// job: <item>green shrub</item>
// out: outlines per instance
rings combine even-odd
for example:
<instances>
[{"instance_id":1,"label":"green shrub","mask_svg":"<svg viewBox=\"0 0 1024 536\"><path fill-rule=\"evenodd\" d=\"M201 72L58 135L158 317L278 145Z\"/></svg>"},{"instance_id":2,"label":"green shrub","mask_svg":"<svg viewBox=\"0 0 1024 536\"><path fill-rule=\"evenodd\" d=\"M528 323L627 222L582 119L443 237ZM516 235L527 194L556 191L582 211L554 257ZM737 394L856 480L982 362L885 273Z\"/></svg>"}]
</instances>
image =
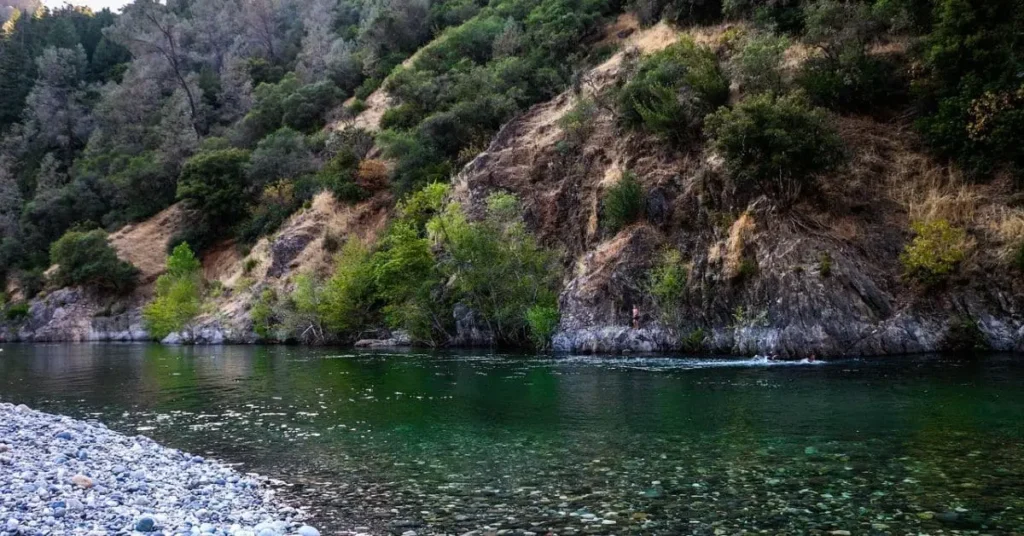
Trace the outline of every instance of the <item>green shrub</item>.
<instances>
[{"instance_id":1,"label":"green shrub","mask_svg":"<svg viewBox=\"0 0 1024 536\"><path fill-rule=\"evenodd\" d=\"M617 183L609 187L604 195L602 203L604 226L612 232L616 233L623 228L637 221L643 216L645 191L632 172L626 171L622 175Z\"/></svg>"},{"instance_id":2,"label":"green shrub","mask_svg":"<svg viewBox=\"0 0 1024 536\"><path fill-rule=\"evenodd\" d=\"M245 259L244 263L242 268L243 274L247 276L251 274L254 269L259 265L258 259L249 257Z\"/></svg>"},{"instance_id":3,"label":"green shrub","mask_svg":"<svg viewBox=\"0 0 1024 536\"><path fill-rule=\"evenodd\" d=\"M560 319L560 315L557 306L543 305L533 305L526 312L526 320L531 341L535 349L545 349L550 345L552 337L557 330Z\"/></svg>"},{"instance_id":4,"label":"green shrub","mask_svg":"<svg viewBox=\"0 0 1024 536\"><path fill-rule=\"evenodd\" d=\"M595 101L591 98L582 97L578 100L574 106L561 117L559 118L558 123L565 134L567 142L573 147L578 147L585 143L592 133L595 127L594 122L598 110Z\"/></svg>"},{"instance_id":5,"label":"green shrub","mask_svg":"<svg viewBox=\"0 0 1024 536\"><path fill-rule=\"evenodd\" d=\"M368 109L368 106L364 100L356 98L346 107L347 114L354 117L359 115L364 111Z\"/></svg>"},{"instance_id":6,"label":"green shrub","mask_svg":"<svg viewBox=\"0 0 1024 536\"><path fill-rule=\"evenodd\" d=\"M28 303L24 302L20 302L9 305L4 312L5 319L12 322L18 322L28 317L30 313L30 307Z\"/></svg>"},{"instance_id":7,"label":"green shrub","mask_svg":"<svg viewBox=\"0 0 1024 536\"><path fill-rule=\"evenodd\" d=\"M842 141L830 123L828 116L823 110L812 108L801 98L791 95L780 97L766 94L747 98L732 109L723 108L708 118L708 129L715 147L723 157L727 168L738 189L772 194L785 200L795 199L802 187L810 183L814 174L826 172L836 168L843 160L844 154Z\"/></svg>"},{"instance_id":8,"label":"green shrub","mask_svg":"<svg viewBox=\"0 0 1024 536\"><path fill-rule=\"evenodd\" d=\"M325 115L337 104L339 97L339 90L333 83L325 81L319 83L303 86L283 100L282 105L283 110L282 119L283 125L305 133L312 132L322 127L325 122Z\"/></svg>"},{"instance_id":9,"label":"green shrub","mask_svg":"<svg viewBox=\"0 0 1024 536\"><path fill-rule=\"evenodd\" d=\"M118 258L117 253L108 241L106 233L100 230L86 232L70 231L51 245L50 258L52 263L58 265L52 281L59 286L88 286L108 291L125 292L134 288L138 271L134 266Z\"/></svg>"},{"instance_id":10,"label":"green shrub","mask_svg":"<svg viewBox=\"0 0 1024 536\"><path fill-rule=\"evenodd\" d=\"M707 334L704 329L699 327L693 329L681 339L680 343L684 352L694 354L701 353L705 350L704 345Z\"/></svg>"},{"instance_id":11,"label":"green shrub","mask_svg":"<svg viewBox=\"0 0 1024 536\"><path fill-rule=\"evenodd\" d=\"M735 279L742 281L750 278L756 276L759 270L759 267L755 259L750 258L745 258L741 260L736 272Z\"/></svg>"},{"instance_id":12,"label":"green shrub","mask_svg":"<svg viewBox=\"0 0 1024 536\"><path fill-rule=\"evenodd\" d=\"M286 127L276 131L260 141L250 155L246 166L246 172L248 179L248 187L257 192L262 191L263 187L282 179L294 179L306 174L315 171L313 156L305 136L294 130Z\"/></svg>"},{"instance_id":13,"label":"green shrub","mask_svg":"<svg viewBox=\"0 0 1024 536\"><path fill-rule=\"evenodd\" d=\"M811 58L804 63L796 78L797 85L803 89L814 104L840 111L868 111L880 105L892 107L902 102L908 91L907 85L897 66L890 60L856 52L833 58L825 56Z\"/></svg>"},{"instance_id":14,"label":"green shrub","mask_svg":"<svg viewBox=\"0 0 1024 536\"><path fill-rule=\"evenodd\" d=\"M501 344L523 344L530 341L531 334L526 313L533 306L552 306L556 301L555 290L559 274L554 254L539 245L533 235L526 230L520 218L518 201L510 194L496 193L489 197L486 217L481 221L469 222L458 204L451 204L428 223L429 236L443 252L438 258L439 281L449 281L453 300L476 312Z\"/></svg>"},{"instance_id":15,"label":"green shrub","mask_svg":"<svg viewBox=\"0 0 1024 536\"><path fill-rule=\"evenodd\" d=\"M968 316L961 316L950 322L941 342L940 347L943 352L962 355L967 355L987 351L991 349L976 320Z\"/></svg>"},{"instance_id":16,"label":"green shrub","mask_svg":"<svg viewBox=\"0 0 1024 536\"><path fill-rule=\"evenodd\" d=\"M318 313L327 331L340 336L351 336L368 323L375 304L374 276L370 253L358 238L350 238L336 257L336 264L333 274L325 283L321 303Z\"/></svg>"},{"instance_id":17,"label":"green shrub","mask_svg":"<svg viewBox=\"0 0 1024 536\"><path fill-rule=\"evenodd\" d=\"M684 145L696 139L700 134L705 116L719 106L725 103L728 97L728 82L720 69L714 54L706 48L697 45L691 40L685 39L644 59L633 76L622 88L619 95L619 109L622 119L628 126L641 127L674 143Z\"/></svg>"},{"instance_id":18,"label":"green shrub","mask_svg":"<svg viewBox=\"0 0 1024 536\"><path fill-rule=\"evenodd\" d=\"M227 149L206 153L201 153L186 161L178 181L177 197L185 201L211 223L216 224L236 222L244 214L247 200L250 196L247 190L246 170L249 160L250 152L238 149Z\"/></svg>"},{"instance_id":19,"label":"green shrub","mask_svg":"<svg viewBox=\"0 0 1024 536\"><path fill-rule=\"evenodd\" d=\"M382 81L378 78L367 78L362 83L354 92L355 98L364 101L379 87Z\"/></svg>"},{"instance_id":20,"label":"green shrub","mask_svg":"<svg viewBox=\"0 0 1024 536\"><path fill-rule=\"evenodd\" d=\"M927 222L916 222L911 225L916 237L906 246L900 258L906 276L928 285L939 283L953 272L966 256L965 249L966 233L963 229L953 226L944 218Z\"/></svg>"},{"instance_id":21,"label":"green shrub","mask_svg":"<svg viewBox=\"0 0 1024 536\"><path fill-rule=\"evenodd\" d=\"M736 19L741 18L750 18L761 28L771 31L795 35L801 33L804 28L804 11L801 6L802 2L798 0L778 0L766 2L762 0L723 0L723 13L728 17Z\"/></svg>"},{"instance_id":22,"label":"green shrub","mask_svg":"<svg viewBox=\"0 0 1024 536\"><path fill-rule=\"evenodd\" d=\"M166 272L157 279L155 297L143 309L143 320L149 335L158 340L162 339L174 332L179 332L189 328L191 323L201 311L203 287L203 283L200 263L187 243L182 243L176 247L166 260Z\"/></svg>"},{"instance_id":23,"label":"green shrub","mask_svg":"<svg viewBox=\"0 0 1024 536\"><path fill-rule=\"evenodd\" d=\"M277 297L276 293L273 289L269 288L263 291L250 310L250 318L252 319L254 332L262 339L269 340L275 338L275 329L278 323L274 309L277 303Z\"/></svg>"},{"instance_id":24,"label":"green shrub","mask_svg":"<svg viewBox=\"0 0 1024 536\"><path fill-rule=\"evenodd\" d=\"M933 11L934 25L924 41L923 59L924 75L917 84L925 108L917 125L925 140L941 155L953 158L973 173L987 174L1006 166L1018 174L1024 167L1024 144L1019 143L1024 136L1024 85L1021 81L1022 60L1018 44L1020 28L1024 26L1024 10L1018 0L971 1L967 0L937 0Z\"/></svg>"},{"instance_id":25,"label":"green shrub","mask_svg":"<svg viewBox=\"0 0 1024 536\"><path fill-rule=\"evenodd\" d=\"M381 118L380 124L380 128L387 129L408 130L413 128L421 122L426 114L415 106L411 104L407 103L387 109Z\"/></svg>"},{"instance_id":26,"label":"green shrub","mask_svg":"<svg viewBox=\"0 0 1024 536\"><path fill-rule=\"evenodd\" d=\"M677 327L681 320L681 309L684 304L688 274L687 266L683 262L681 253L675 249L668 249L662 253L661 257L648 275L648 290L654 301L663 322L669 327Z\"/></svg>"},{"instance_id":27,"label":"green shrub","mask_svg":"<svg viewBox=\"0 0 1024 536\"><path fill-rule=\"evenodd\" d=\"M782 66L785 52L790 44L789 38L767 34L757 34L745 40L743 47L730 59L729 70L733 80L739 83L740 88L745 94L772 93L782 93L784 89L784 80L782 72Z\"/></svg>"},{"instance_id":28,"label":"green shrub","mask_svg":"<svg viewBox=\"0 0 1024 536\"><path fill-rule=\"evenodd\" d=\"M827 252L822 252L819 258L819 264L818 268L819 274L823 277L829 277L832 272L832 267L833 263L831 255Z\"/></svg>"}]
</instances>

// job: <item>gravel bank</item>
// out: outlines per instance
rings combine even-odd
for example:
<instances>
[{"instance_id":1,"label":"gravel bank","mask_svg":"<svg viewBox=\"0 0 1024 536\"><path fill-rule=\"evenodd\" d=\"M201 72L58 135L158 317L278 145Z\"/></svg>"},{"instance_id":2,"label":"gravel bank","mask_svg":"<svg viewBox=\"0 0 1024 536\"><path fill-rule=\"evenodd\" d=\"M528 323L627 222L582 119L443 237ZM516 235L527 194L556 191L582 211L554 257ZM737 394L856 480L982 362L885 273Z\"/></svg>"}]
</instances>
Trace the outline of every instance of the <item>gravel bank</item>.
<instances>
[{"instance_id":1,"label":"gravel bank","mask_svg":"<svg viewBox=\"0 0 1024 536\"><path fill-rule=\"evenodd\" d=\"M102 424L39 412L25 406L0 403L0 536L142 534L240 536L318 536L318 531L301 523L306 514L275 499L275 491L258 478L239 473L219 463L161 446L145 436L130 437L108 429Z\"/></svg>"}]
</instances>

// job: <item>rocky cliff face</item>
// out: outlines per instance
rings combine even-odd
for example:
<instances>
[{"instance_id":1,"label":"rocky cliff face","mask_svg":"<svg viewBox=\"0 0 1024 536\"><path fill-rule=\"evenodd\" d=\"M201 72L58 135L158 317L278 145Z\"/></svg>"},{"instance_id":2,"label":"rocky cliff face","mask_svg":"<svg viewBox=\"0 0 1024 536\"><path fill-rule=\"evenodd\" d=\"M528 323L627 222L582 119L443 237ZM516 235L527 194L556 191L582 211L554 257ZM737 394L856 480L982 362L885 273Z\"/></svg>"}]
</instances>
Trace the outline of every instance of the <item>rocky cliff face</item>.
<instances>
[{"instance_id":1,"label":"rocky cliff face","mask_svg":"<svg viewBox=\"0 0 1024 536\"><path fill-rule=\"evenodd\" d=\"M116 309L111 311L112 300L75 288L58 290L44 297L32 301L28 315L23 318L0 325L0 342L47 342L136 341L148 340L148 335L142 327L141 314L138 305L133 306L115 302Z\"/></svg>"},{"instance_id":2,"label":"rocky cliff face","mask_svg":"<svg viewBox=\"0 0 1024 536\"><path fill-rule=\"evenodd\" d=\"M566 352L636 352L697 350L721 353L839 356L928 352L942 349L965 319L976 324L983 340L995 350L1024 351L1024 284L1007 268L1006 253L1014 238L1001 230L1024 218L1006 184L962 185L951 171L921 155L906 130L865 118L839 118L839 128L851 152L849 168L825 178L795 206L782 207L763 197L745 197L730 189L715 154L705 147L675 153L656 140L620 129L609 107L601 105L601 94L614 84L630 53L627 49L592 71L582 87L542 104L505 126L492 142L455 180L455 196L474 213L482 211L487 194L499 190L515 193L524 201L527 220L546 243L565 252L566 278L560 301L562 319L553 347ZM948 211L971 235L969 257L955 277L941 288L923 288L903 278L899 255L910 238L912 211ZM646 187L645 220L613 235L601 228L601 196L628 168ZM666 247L680 251L689 270L684 302L668 323L649 297L648 272ZM570 140L557 122L580 98L597 98L599 111L585 140ZM667 40L640 33L635 42L655 49ZM633 305L641 309L643 329L630 329ZM696 36L715 47L713 35Z\"/></svg>"}]
</instances>

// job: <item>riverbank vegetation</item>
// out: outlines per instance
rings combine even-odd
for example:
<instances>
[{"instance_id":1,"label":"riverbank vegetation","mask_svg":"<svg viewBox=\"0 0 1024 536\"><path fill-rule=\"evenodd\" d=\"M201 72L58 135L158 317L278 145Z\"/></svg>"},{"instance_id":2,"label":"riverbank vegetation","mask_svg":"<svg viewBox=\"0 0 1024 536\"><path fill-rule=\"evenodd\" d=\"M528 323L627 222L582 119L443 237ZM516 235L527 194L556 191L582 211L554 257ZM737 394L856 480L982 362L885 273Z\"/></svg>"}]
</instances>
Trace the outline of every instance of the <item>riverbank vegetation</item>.
<instances>
[{"instance_id":1,"label":"riverbank vegetation","mask_svg":"<svg viewBox=\"0 0 1024 536\"><path fill-rule=\"evenodd\" d=\"M414 341L430 345L445 345L457 336L452 310L458 303L474 312L475 327L493 342L504 345L546 345L557 323L556 289L560 279L556 254L540 246L521 221L517 198L508 194L496 193L488 198L485 218L471 222L459 204L448 201L448 186L436 183L421 189L400 205L398 215L383 238L371 250L353 237L339 251L332 275L321 280L310 274L300 275L290 296L262 293L254 314L255 330L265 336L315 343L330 340L349 340L381 324L407 332Z\"/></svg>"}]
</instances>

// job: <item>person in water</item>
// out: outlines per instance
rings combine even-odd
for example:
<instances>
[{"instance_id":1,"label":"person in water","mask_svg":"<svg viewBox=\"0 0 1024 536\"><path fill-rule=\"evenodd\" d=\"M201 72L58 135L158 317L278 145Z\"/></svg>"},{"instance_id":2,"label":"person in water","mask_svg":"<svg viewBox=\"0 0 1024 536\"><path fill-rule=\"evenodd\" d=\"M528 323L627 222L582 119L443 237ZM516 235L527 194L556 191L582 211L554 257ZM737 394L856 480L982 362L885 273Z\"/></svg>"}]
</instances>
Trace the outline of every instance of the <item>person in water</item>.
<instances>
[{"instance_id":1,"label":"person in water","mask_svg":"<svg viewBox=\"0 0 1024 536\"><path fill-rule=\"evenodd\" d=\"M638 306L634 303L632 310L632 323L634 329L640 329L640 311Z\"/></svg>"}]
</instances>

